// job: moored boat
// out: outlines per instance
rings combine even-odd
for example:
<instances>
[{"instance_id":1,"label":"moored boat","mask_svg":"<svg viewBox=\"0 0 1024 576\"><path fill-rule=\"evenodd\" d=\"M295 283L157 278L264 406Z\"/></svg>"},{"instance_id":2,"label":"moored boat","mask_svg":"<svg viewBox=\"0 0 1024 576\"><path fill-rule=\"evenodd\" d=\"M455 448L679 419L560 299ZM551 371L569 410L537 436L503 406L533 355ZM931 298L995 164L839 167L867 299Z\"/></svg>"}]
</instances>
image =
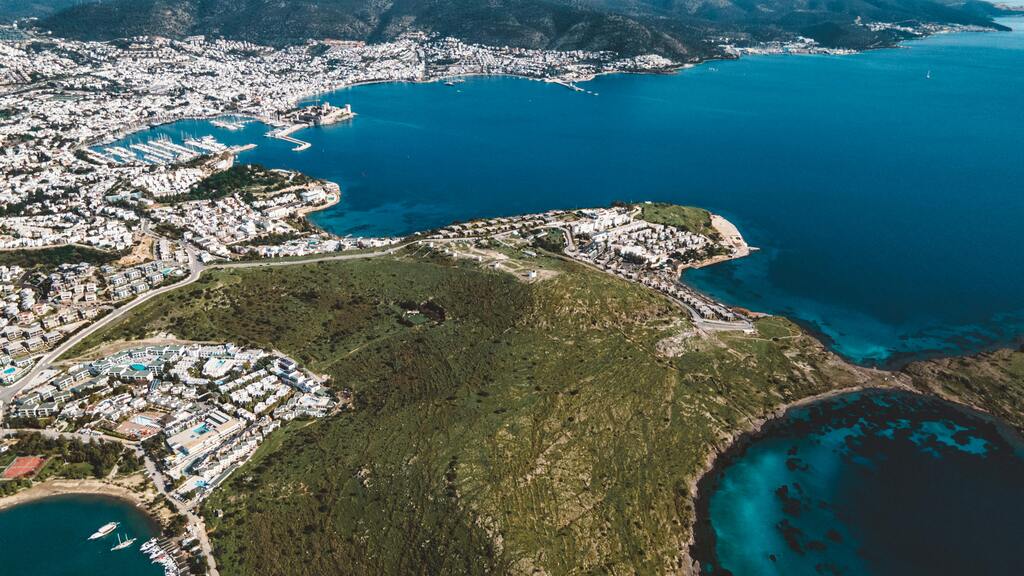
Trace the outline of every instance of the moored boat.
<instances>
[{"instance_id":1,"label":"moored boat","mask_svg":"<svg viewBox=\"0 0 1024 576\"><path fill-rule=\"evenodd\" d=\"M87 539L93 540L101 538L107 535L115 530L119 526L119 522L111 522L102 526Z\"/></svg>"},{"instance_id":2,"label":"moored boat","mask_svg":"<svg viewBox=\"0 0 1024 576\"><path fill-rule=\"evenodd\" d=\"M112 547L110 551L116 551L124 549L129 547L134 544L137 538L130 538L122 541L120 535L118 535L118 544Z\"/></svg>"}]
</instances>

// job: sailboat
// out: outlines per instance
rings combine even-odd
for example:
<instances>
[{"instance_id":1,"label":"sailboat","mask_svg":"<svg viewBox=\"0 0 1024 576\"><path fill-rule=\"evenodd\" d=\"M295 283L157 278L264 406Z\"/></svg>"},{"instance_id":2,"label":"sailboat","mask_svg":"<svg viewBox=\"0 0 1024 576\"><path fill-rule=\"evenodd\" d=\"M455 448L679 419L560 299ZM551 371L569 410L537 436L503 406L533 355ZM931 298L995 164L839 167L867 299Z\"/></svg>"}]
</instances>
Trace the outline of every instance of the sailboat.
<instances>
[{"instance_id":1,"label":"sailboat","mask_svg":"<svg viewBox=\"0 0 1024 576\"><path fill-rule=\"evenodd\" d=\"M931 79L931 72L929 69L926 74L926 79Z\"/></svg>"},{"instance_id":2,"label":"sailboat","mask_svg":"<svg viewBox=\"0 0 1024 576\"><path fill-rule=\"evenodd\" d=\"M136 542L136 538L130 538L122 541L119 533L118 536L118 544L112 547L110 551L116 551L121 550L127 548Z\"/></svg>"}]
</instances>

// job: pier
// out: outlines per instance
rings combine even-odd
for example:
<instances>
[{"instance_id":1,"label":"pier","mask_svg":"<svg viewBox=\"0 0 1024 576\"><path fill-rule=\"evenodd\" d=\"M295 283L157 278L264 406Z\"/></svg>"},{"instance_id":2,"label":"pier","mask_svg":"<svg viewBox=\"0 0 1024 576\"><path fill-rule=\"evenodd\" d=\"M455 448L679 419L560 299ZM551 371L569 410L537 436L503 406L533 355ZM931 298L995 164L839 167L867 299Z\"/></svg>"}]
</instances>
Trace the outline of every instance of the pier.
<instances>
[{"instance_id":1,"label":"pier","mask_svg":"<svg viewBox=\"0 0 1024 576\"><path fill-rule=\"evenodd\" d=\"M311 147L310 143L298 139L291 136L294 132L308 127L307 124L300 123L278 129L272 130L266 134L267 137L282 140L296 145L292 150L297 152L303 151Z\"/></svg>"},{"instance_id":2,"label":"pier","mask_svg":"<svg viewBox=\"0 0 1024 576\"><path fill-rule=\"evenodd\" d=\"M576 85L575 83L568 81L556 79L549 79L544 81L559 85L570 89L576 92L586 93L587 94L597 96L598 93L585 89Z\"/></svg>"}]
</instances>

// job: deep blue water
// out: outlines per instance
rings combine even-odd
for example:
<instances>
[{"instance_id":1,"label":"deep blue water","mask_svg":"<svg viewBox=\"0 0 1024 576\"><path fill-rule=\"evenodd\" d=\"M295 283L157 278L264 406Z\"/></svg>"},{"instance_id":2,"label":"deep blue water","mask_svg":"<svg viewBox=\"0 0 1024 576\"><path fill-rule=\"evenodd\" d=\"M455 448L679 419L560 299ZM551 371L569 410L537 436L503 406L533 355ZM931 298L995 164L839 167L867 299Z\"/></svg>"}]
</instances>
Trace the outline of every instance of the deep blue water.
<instances>
[{"instance_id":1,"label":"deep blue water","mask_svg":"<svg viewBox=\"0 0 1024 576\"><path fill-rule=\"evenodd\" d=\"M266 127L254 123L238 134L211 128L207 122L182 122L154 131L177 136L215 134L228 143L255 142L260 146L241 159L299 170L340 183L344 200L333 209L313 215L319 225L338 234L401 234L475 217L608 204L614 200L665 200L703 206L729 217L760 252L749 258L687 274L686 281L731 304L792 317L827 337L836 351L857 362L874 364L934 353L959 354L1009 342L1024 330L1024 251L1018 249L1024 215L1024 31L1008 33L946 35L910 43L908 47L849 56L767 56L707 64L672 75L613 75L586 84L600 96L581 95L554 85L512 78L471 78L456 88L437 84L378 84L341 91L327 97L334 104L351 103L359 116L351 123L299 132L314 148L296 154L288 144L261 137ZM1024 18L1004 20L1024 29Z\"/></svg>"},{"instance_id":2,"label":"deep blue water","mask_svg":"<svg viewBox=\"0 0 1024 576\"><path fill-rule=\"evenodd\" d=\"M140 511L121 500L91 496L59 496L28 503L0 512L0 576L157 576L163 574L163 568L152 563L137 549L141 544L157 534L156 526ZM117 533L138 538L133 548L113 552L109 549L118 542L113 533L102 539L91 541L86 539L101 526L112 521L121 522Z\"/></svg>"},{"instance_id":3,"label":"deep blue water","mask_svg":"<svg viewBox=\"0 0 1024 576\"><path fill-rule=\"evenodd\" d=\"M698 558L707 574L893 576L972 574L991 576L1019 576L1024 565L1018 550L1024 538L1024 456L1019 438L1003 436L996 427L934 399L901 393L875 392L849 395L792 411L762 438L753 441L746 449L728 456L728 464L710 479L710 501L700 508L711 523L698 531Z\"/></svg>"}]
</instances>

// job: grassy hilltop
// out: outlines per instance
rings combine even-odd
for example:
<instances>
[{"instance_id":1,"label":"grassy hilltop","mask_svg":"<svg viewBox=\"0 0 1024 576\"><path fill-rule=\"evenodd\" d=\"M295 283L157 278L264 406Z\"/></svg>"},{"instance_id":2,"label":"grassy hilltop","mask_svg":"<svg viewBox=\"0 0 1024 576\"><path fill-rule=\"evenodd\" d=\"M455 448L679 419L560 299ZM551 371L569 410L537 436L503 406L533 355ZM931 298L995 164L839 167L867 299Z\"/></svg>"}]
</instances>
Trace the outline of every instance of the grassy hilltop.
<instances>
[{"instance_id":1,"label":"grassy hilltop","mask_svg":"<svg viewBox=\"0 0 1024 576\"><path fill-rule=\"evenodd\" d=\"M137 338L161 331L196 340L230 340L286 351L355 393L355 410L308 424L297 423L280 431L204 505L221 573L227 575L400 574L659 572L677 569L684 560L693 515L690 486L714 448L781 403L831 389L861 384L875 373L847 366L784 319L761 319L757 334L695 335L684 314L653 292L579 265L546 258L529 263L556 273L529 284L504 273L442 259L403 257L209 273L198 283L141 306L128 321L107 330L102 339ZM410 322L405 308L431 300L432 317Z\"/></svg>"}]
</instances>

